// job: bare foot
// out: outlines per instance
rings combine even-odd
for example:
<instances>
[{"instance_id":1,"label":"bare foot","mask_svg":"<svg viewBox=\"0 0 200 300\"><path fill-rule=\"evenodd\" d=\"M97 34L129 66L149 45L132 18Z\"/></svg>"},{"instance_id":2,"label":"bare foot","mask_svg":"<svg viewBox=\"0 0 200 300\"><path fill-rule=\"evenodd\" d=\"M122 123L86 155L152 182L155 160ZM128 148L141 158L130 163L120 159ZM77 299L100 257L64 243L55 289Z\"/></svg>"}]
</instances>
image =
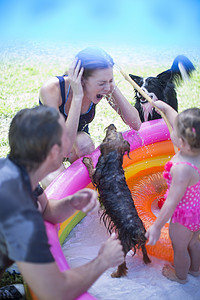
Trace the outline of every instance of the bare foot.
<instances>
[{"instance_id":1,"label":"bare foot","mask_svg":"<svg viewBox=\"0 0 200 300\"><path fill-rule=\"evenodd\" d=\"M168 279L172 281L175 281L179 283L183 284L187 282L187 279L184 280L180 279L176 276L175 269L171 266L167 264L163 266L162 272L163 276L164 276Z\"/></svg>"},{"instance_id":2,"label":"bare foot","mask_svg":"<svg viewBox=\"0 0 200 300\"><path fill-rule=\"evenodd\" d=\"M193 271L189 270L188 273L189 274L195 277L198 277L200 275L200 271Z\"/></svg>"}]
</instances>

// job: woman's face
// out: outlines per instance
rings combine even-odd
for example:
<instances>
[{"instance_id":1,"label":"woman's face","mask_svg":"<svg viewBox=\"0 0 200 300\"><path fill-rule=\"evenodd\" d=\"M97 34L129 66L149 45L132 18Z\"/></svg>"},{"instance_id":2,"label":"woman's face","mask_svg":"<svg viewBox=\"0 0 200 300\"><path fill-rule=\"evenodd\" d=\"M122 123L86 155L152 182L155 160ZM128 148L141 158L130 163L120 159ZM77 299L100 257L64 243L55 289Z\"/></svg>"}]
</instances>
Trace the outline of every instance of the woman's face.
<instances>
[{"instance_id":1,"label":"woman's face","mask_svg":"<svg viewBox=\"0 0 200 300\"><path fill-rule=\"evenodd\" d=\"M107 69L102 69L96 70L93 72L91 76L86 79L83 79L83 83L84 95L85 96L91 101L95 104L99 103L102 98L113 90L114 86L113 73L113 68L105 68Z\"/></svg>"}]
</instances>

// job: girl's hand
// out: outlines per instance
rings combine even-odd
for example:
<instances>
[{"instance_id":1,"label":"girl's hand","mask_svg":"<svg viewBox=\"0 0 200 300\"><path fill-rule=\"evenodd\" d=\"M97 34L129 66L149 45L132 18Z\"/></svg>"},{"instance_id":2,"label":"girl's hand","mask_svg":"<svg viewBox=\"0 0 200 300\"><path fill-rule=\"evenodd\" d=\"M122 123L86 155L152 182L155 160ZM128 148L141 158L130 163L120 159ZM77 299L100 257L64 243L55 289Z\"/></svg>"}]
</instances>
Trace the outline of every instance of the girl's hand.
<instances>
[{"instance_id":1,"label":"girl's hand","mask_svg":"<svg viewBox=\"0 0 200 300\"><path fill-rule=\"evenodd\" d=\"M73 92L73 96L79 97L82 101L84 93L81 81L84 68L80 68L81 63L80 59L77 63L77 60L74 60L74 61L71 65L69 69L68 74L69 82Z\"/></svg>"},{"instance_id":2,"label":"girl's hand","mask_svg":"<svg viewBox=\"0 0 200 300\"><path fill-rule=\"evenodd\" d=\"M154 102L156 112L160 114L160 113L156 108L156 107L162 111L164 113L166 113L166 109L168 108L168 104L167 104L164 102L160 100L158 100Z\"/></svg>"},{"instance_id":3,"label":"girl's hand","mask_svg":"<svg viewBox=\"0 0 200 300\"><path fill-rule=\"evenodd\" d=\"M154 224L151 226L150 227L145 234L145 237L149 240L147 244L148 245L155 245L156 243L159 239L161 232L160 230L156 228Z\"/></svg>"}]
</instances>

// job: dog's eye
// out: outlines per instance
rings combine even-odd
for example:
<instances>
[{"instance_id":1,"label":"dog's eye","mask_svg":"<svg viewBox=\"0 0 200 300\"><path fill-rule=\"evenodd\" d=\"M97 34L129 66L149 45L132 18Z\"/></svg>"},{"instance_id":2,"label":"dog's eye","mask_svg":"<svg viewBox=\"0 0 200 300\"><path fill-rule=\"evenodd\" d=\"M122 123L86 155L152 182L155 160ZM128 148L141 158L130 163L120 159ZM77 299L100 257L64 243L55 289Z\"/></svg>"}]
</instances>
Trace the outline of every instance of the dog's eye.
<instances>
[{"instance_id":1,"label":"dog's eye","mask_svg":"<svg viewBox=\"0 0 200 300\"><path fill-rule=\"evenodd\" d=\"M139 92L136 92L137 97L140 98L141 96Z\"/></svg>"},{"instance_id":2,"label":"dog's eye","mask_svg":"<svg viewBox=\"0 0 200 300\"><path fill-rule=\"evenodd\" d=\"M157 101L157 98L155 94L153 93L149 93L149 95L151 98L151 99L155 101L156 99Z\"/></svg>"}]
</instances>

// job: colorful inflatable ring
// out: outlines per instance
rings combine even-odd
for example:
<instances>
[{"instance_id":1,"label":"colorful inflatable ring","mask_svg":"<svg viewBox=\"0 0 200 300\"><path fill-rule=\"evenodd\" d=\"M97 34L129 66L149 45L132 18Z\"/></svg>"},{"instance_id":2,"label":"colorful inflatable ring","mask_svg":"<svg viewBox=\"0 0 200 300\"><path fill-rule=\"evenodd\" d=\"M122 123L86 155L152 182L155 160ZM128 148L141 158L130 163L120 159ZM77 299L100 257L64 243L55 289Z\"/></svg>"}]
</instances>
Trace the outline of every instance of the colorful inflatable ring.
<instances>
[{"instance_id":1,"label":"colorful inflatable ring","mask_svg":"<svg viewBox=\"0 0 200 300\"><path fill-rule=\"evenodd\" d=\"M124 158L124 165L126 177L128 182L131 178L136 178L160 171L162 171L165 162L169 160L174 153L174 150L172 144L169 140L170 136L168 129L164 121L161 119L143 123L140 130L137 132L130 130L123 133L124 138L129 141L131 150L130 155L130 160L126 155ZM85 187L92 187L87 169L83 164L81 158L76 161L53 181L46 191L48 198L60 199L72 194ZM60 225L60 229L58 234L58 227L49 223L46 223L46 228L52 253L61 271L65 271L69 266L63 254L60 244L63 243L67 236L74 227L85 215L81 212L76 212L75 214ZM148 246L148 253L157 257L168 260L172 260L172 252L167 230L168 226L166 225L164 229L164 234L162 233L160 242L153 246ZM135 204L144 223L147 229L154 221L156 217L151 210L151 206L153 199L148 199L148 197L139 200L139 204L136 200ZM92 158L94 165L96 165L100 152L98 148L89 156ZM78 298L79 300L96 299L88 293L85 293Z\"/></svg>"}]
</instances>

